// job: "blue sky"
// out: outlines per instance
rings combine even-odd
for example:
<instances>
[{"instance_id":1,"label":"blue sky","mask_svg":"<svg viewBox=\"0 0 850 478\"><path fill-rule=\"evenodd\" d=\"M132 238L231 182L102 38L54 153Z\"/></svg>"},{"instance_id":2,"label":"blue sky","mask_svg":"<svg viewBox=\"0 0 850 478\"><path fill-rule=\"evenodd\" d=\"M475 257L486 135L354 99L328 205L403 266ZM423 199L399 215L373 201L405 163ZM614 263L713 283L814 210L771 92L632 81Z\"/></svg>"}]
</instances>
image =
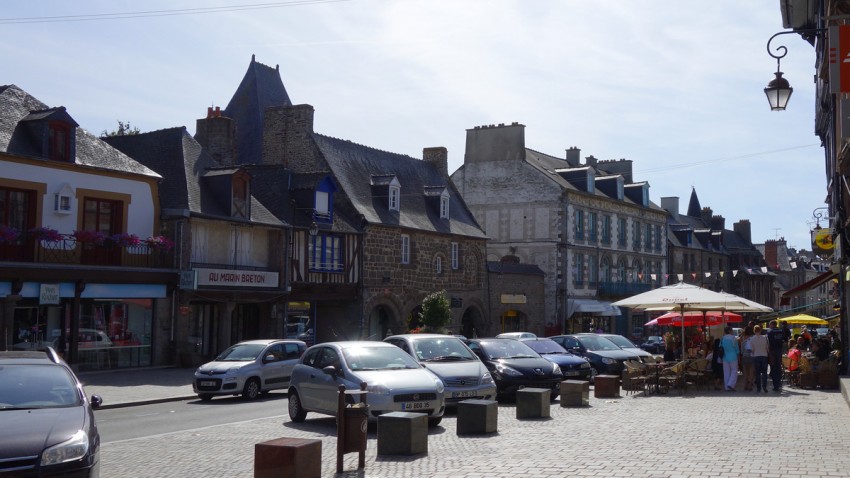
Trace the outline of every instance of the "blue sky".
<instances>
[{"instance_id":1,"label":"blue sky","mask_svg":"<svg viewBox=\"0 0 850 478\"><path fill-rule=\"evenodd\" d=\"M462 165L466 130L479 125L518 122L526 125L526 147L559 157L572 145L599 159L632 159L635 181L649 181L651 200L678 195L683 213L693 186L703 206L726 218L727 229L740 219L750 219L755 243L783 236L792 247L808 249L813 209L825 206L826 184L822 149L814 132L814 49L797 35L784 35L772 44L789 47L781 69L795 89L787 112L770 112L763 89L773 77L777 62L766 53L766 41L783 27L777 0L732 0L663 2L656 0L352 0L238 1L122 1L6 0L0 19L0 84L15 84L51 106L64 106L83 128L96 133L115 129L119 119L146 131L184 125L192 132L209 105L225 107L255 53L258 62L278 67L293 103L314 105L317 132L420 158L423 147L447 146L450 172ZM75 21L79 18L43 18L114 13L130 18ZM179 15L173 10L223 7L220 11Z\"/></svg>"}]
</instances>

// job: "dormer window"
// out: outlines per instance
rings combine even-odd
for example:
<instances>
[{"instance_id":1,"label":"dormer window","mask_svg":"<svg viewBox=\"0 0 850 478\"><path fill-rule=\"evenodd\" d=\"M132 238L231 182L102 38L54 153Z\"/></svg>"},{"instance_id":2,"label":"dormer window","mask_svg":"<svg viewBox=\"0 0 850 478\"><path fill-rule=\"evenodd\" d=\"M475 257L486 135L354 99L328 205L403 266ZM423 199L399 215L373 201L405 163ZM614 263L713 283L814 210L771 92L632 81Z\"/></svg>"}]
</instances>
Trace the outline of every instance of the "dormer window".
<instances>
[{"instance_id":1,"label":"dormer window","mask_svg":"<svg viewBox=\"0 0 850 478\"><path fill-rule=\"evenodd\" d=\"M624 199L624 179L621 175L617 179L617 199L621 201Z\"/></svg>"},{"instance_id":2,"label":"dormer window","mask_svg":"<svg viewBox=\"0 0 850 478\"><path fill-rule=\"evenodd\" d=\"M449 219L449 207L450 203L449 202L450 198L448 192L444 191L440 199L440 217L444 219Z\"/></svg>"},{"instance_id":3,"label":"dormer window","mask_svg":"<svg viewBox=\"0 0 850 478\"><path fill-rule=\"evenodd\" d=\"M587 172L587 176L586 191L590 193L594 193L595 191L595 174L593 170L589 168L588 168Z\"/></svg>"},{"instance_id":4,"label":"dormer window","mask_svg":"<svg viewBox=\"0 0 850 478\"><path fill-rule=\"evenodd\" d=\"M388 207L390 211L400 211L400 186L395 179L389 186Z\"/></svg>"},{"instance_id":5,"label":"dormer window","mask_svg":"<svg viewBox=\"0 0 850 478\"><path fill-rule=\"evenodd\" d=\"M314 201L314 219L320 222L332 223L332 215L333 193L337 190L332 181L328 176L316 186Z\"/></svg>"},{"instance_id":6,"label":"dormer window","mask_svg":"<svg viewBox=\"0 0 850 478\"><path fill-rule=\"evenodd\" d=\"M48 126L48 157L53 160L67 162L71 161L70 154L71 149L70 144L71 129L69 125L59 122L51 122Z\"/></svg>"},{"instance_id":7,"label":"dormer window","mask_svg":"<svg viewBox=\"0 0 850 478\"><path fill-rule=\"evenodd\" d=\"M232 180L232 191L231 216L237 218L244 218L246 219L250 217L249 207L250 201L248 176L247 173L234 173Z\"/></svg>"}]
</instances>

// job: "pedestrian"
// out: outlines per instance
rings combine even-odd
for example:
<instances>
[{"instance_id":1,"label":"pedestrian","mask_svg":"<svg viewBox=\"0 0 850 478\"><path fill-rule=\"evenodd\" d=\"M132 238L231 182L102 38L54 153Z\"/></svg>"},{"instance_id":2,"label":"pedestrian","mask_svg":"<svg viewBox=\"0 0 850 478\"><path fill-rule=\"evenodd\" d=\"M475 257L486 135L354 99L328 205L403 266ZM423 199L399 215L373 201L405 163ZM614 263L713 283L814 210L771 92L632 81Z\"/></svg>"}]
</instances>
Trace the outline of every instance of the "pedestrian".
<instances>
[{"instance_id":1,"label":"pedestrian","mask_svg":"<svg viewBox=\"0 0 850 478\"><path fill-rule=\"evenodd\" d=\"M733 334L733 328L727 325L724 329L725 335L722 337L720 345L724 350L723 359L724 384L727 391L732 392L736 390L738 370L738 361L739 352L737 339Z\"/></svg>"},{"instance_id":2,"label":"pedestrian","mask_svg":"<svg viewBox=\"0 0 850 478\"><path fill-rule=\"evenodd\" d=\"M739 342L741 354L741 369L743 374L744 386L744 391L752 391L755 380L755 364L753 358L753 351L751 343L751 340L754 335L754 326L747 325L739 338Z\"/></svg>"},{"instance_id":3,"label":"pedestrian","mask_svg":"<svg viewBox=\"0 0 850 478\"><path fill-rule=\"evenodd\" d=\"M769 327L766 335L768 340L768 358L769 372L772 382L774 392L781 392L782 368L782 358L785 345L786 337L785 331L776 327L778 323L775 319L769 323Z\"/></svg>"},{"instance_id":4,"label":"pedestrian","mask_svg":"<svg viewBox=\"0 0 850 478\"><path fill-rule=\"evenodd\" d=\"M759 324L754 327L754 334L750 341L752 352L755 371L755 383L757 392L763 392L767 393L767 381L769 345L767 336L762 334L763 330Z\"/></svg>"},{"instance_id":5,"label":"pedestrian","mask_svg":"<svg viewBox=\"0 0 850 478\"><path fill-rule=\"evenodd\" d=\"M675 353L675 348L676 342L674 336L670 331L665 334L665 343L664 362L672 362L676 360Z\"/></svg>"}]
</instances>

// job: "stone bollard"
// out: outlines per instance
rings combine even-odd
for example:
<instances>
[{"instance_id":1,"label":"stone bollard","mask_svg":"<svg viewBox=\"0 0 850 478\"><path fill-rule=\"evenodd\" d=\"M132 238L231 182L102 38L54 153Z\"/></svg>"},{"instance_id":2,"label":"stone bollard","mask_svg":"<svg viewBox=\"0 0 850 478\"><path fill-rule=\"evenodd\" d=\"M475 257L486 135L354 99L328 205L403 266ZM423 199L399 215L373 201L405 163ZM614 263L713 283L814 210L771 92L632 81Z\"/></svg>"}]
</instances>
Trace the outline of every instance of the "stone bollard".
<instances>
[{"instance_id":1,"label":"stone bollard","mask_svg":"<svg viewBox=\"0 0 850 478\"><path fill-rule=\"evenodd\" d=\"M428 452L428 420L427 415L421 413L403 412L392 412L383 414L378 417L377 434L377 455L413 455Z\"/></svg>"},{"instance_id":2,"label":"stone bollard","mask_svg":"<svg viewBox=\"0 0 850 478\"><path fill-rule=\"evenodd\" d=\"M533 388L525 388L516 391L516 418L520 419L527 418L546 418L550 417L551 393L551 389Z\"/></svg>"},{"instance_id":3,"label":"stone bollard","mask_svg":"<svg viewBox=\"0 0 850 478\"><path fill-rule=\"evenodd\" d=\"M570 407L589 406L589 382L576 380L567 380L560 383L560 403L561 407Z\"/></svg>"},{"instance_id":4,"label":"stone bollard","mask_svg":"<svg viewBox=\"0 0 850 478\"><path fill-rule=\"evenodd\" d=\"M494 400L487 400L471 399L459 402L457 410L457 435L470 434L480 434L493 433L497 431L498 406L498 402Z\"/></svg>"},{"instance_id":5,"label":"stone bollard","mask_svg":"<svg viewBox=\"0 0 850 478\"><path fill-rule=\"evenodd\" d=\"M254 478L288 477L293 478L320 478L322 457L321 448L322 441L318 439L284 438L279 438L272 440L255 444Z\"/></svg>"},{"instance_id":6,"label":"stone bollard","mask_svg":"<svg viewBox=\"0 0 850 478\"><path fill-rule=\"evenodd\" d=\"M597 375L594 380L594 394L595 398L618 398L620 394L619 377L615 375Z\"/></svg>"}]
</instances>

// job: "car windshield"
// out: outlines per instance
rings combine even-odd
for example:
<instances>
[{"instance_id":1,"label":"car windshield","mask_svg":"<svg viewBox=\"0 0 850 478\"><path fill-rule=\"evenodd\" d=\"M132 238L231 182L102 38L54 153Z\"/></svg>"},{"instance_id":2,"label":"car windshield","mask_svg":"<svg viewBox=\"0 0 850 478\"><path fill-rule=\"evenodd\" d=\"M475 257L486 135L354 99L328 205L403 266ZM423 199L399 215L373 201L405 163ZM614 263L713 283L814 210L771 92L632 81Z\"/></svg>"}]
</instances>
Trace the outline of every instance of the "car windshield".
<instances>
[{"instance_id":1,"label":"car windshield","mask_svg":"<svg viewBox=\"0 0 850 478\"><path fill-rule=\"evenodd\" d=\"M76 383L70 374L64 367L55 365L0 365L0 409L33 409L77 406L81 405L81 397L77 392Z\"/></svg>"},{"instance_id":2,"label":"car windshield","mask_svg":"<svg viewBox=\"0 0 850 478\"><path fill-rule=\"evenodd\" d=\"M261 352L265 349L265 345L261 344L237 344L230 347L216 357L215 361L252 361L256 359Z\"/></svg>"},{"instance_id":3,"label":"car windshield","mask_svg":"<svg viewBox=\"0 0 850 478\"><path fill-rule=\"evenodd\" d=\"M652 343L658 342L662 342L663 340L661 336L649 336L647 340L647 342Z\"/></svg>"},{"instance_id":4,"label":"car windshield","mask_svg":"<svg viewBox=\"0 0 850 478\"><path fill-rule=\"evenodd\" d=\"M622 348L636 348L636 345L623 336L617 335L612 335L608 336L603 337L614 343L618 346Z\"/></svg>"},{"instance_id":5,"label":"car windshield","mask_svg":"<svg viewBox=\"0 0 850 478\"><path fill-rule=\"evenodd\" d=\"M459 339L452 337L438 338L433 338L413 339L413 345L414 351L419 360L423 362L442 361L459 361L478 360L468 348L461 343Z\"/></svg>"},{"instance_id":6,"label":"car windshield","mask_svg":"<svg viewBox=\"0 0 850 478\"><path fill-rule=\"evenodd\" d=\"M529 340L521 342L529 347L539 354L543 355L546 354L562 354L569 353L564 348L552 340L547 339L545 340Z\"/></svg>"},{"instance_id":7,"label":"car windshield","mask_svg":"<svg viewBox=\"0 0 850 478\"><path fill-rule=\"evenodd\" d=\"M342 353L351 371L382 370L387 370L410 369L420 368L420 365L414 361L412 357L401 349L395 346L387 347L373 347L366 346L358 347L344 348Z\"/></svg>"},{"instance_id":8,"label":"car windshield","mask_svg":"<svg viewBox=\"0 0 850 478\"><path fill-rule=\"evenodd\" d=\"M492 359L521 358L536 358L540 355L522 342L510 339L501 339L497 340L483 341L479 344L484 352Z\"/></svg>"},{"instance_id":9,"label":"car windshield","mask_svg":"<svg viewBox=\"0 0 850 478\"><path fill-rule=\"evenodd\" d=\"M585 336L578 336L577 338L586 349L593 351L616 350L620 350L620 347L606 338L594 335L589 335Z\"/></svg>"}]
</instances>

